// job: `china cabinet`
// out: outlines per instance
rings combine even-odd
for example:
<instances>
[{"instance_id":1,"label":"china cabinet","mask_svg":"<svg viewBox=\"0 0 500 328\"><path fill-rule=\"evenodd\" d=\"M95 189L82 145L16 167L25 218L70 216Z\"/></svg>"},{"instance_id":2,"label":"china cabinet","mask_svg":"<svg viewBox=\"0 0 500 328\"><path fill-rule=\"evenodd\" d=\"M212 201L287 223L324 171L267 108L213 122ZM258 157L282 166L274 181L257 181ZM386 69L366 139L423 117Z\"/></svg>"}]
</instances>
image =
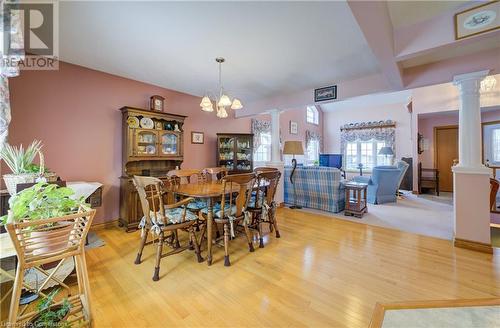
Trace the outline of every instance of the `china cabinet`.
<instances>
[{"instance_id":1,"label":"china cabinet","mask_svg":"<svg viewBox=\"0 0 500 328\"><path fill-rule=\"evenodd\" d=\"M253 134L238 134L234 133L230 134L224 133L217 133L217 158L218 166L226 168L229 172L229 174L233 174L251 172L253 169Z\"/></svg>"},{"instance_id":2,"label":"china cabinet","mask_svg":"<svg viewBox=\"0 0 500 328\"><path fill-rule=\"evenodd\" d=\"M134 175L162 177L166 175L168 171L180 166L183 160L183 126L186 116L129 107L121 107L122 117L122 175L120 179L120 216L119 223L128 231L137 229L140 220L143 216L138 195L132 181Z\"/></svg>"}]
</instances>

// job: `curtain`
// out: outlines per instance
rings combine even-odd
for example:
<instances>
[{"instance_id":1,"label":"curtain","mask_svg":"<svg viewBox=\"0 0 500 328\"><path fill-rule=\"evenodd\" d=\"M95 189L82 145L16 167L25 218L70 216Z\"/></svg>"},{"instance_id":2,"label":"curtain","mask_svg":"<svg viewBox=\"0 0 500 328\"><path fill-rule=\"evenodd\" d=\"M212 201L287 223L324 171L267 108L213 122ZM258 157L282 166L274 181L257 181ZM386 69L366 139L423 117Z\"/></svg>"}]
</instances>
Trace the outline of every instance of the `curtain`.
<instances>
[{"instance_id":1,"label":"curtain","mask_svg":"<svg viewBox=\"0 0 500 328\"><path fill-rule=\"evenodd\" d=\"M366 141L373 140L385 142L385 145L392 148L394 153L396 153L395 146L395 122L391 120L385 121L368 122L358 123L354 123L346 124L341 127L341 153L344 154L347 142Z\"/></svg>"},{"instance_id":2,"label":"curtain","mask_svg":"<svg viewBox=\"0 0 500 328\"><path fill-rule=\"evenodd\" d=\"M264 120L252 119L251 125L252 129L252 133L254 134L254 147L255 151L260 145L260 141L261 139L260 137L261 133L271 133L271 122L269 121Z\"/></svg>"},{"instance_id":3,"label":"curtain","mask_svg":"<svg viewBox=\"0 0 500 328\"><path fill-rule=\"evenodd\" d=\"M8 78L14 77L19 75L19 62L24 58L23 53L18 51L16 54L4 54L4 48L3 43L4 37L4 33L9 33L11 47L17 49L23 49L23 40L21 19L18 11L13 11L11 17L10 31L4 31L4 19L6 19L3 12L3 2L2 0L0 11L0 41L0 68L0 149L2 149L7 141L8 133L8 127L11 120L11 113L9 91L9 83Z\"/></svg>"},{"instance_id":4,"label":"curtain","mask_svg":"<svg viewBox=\"0 0 500 328\"><path fill-rule=\"evenodd\" d=\"M319 148L320 154L323 150L323 139L321 135L321 134L318 133L313 131L307 130L306 131L306 149L308 149L310 141L315 140L317 140L319 143Z\"/></svg>"}]
</instances>

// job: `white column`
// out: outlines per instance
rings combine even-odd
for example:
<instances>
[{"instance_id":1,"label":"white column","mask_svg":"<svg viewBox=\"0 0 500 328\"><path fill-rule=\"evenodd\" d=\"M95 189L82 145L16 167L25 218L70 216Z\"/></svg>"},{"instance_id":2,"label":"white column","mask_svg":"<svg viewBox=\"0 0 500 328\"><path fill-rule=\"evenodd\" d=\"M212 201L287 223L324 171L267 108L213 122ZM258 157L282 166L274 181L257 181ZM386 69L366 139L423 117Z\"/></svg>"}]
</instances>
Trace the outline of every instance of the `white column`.
<instances>
[{"instance_id":1,"label":"white column","mask_svg":"<svg viewBox=\"0 0 500 328\"><path fill-rule=\"evenodd\" d=\"M275 195L275 199L278 204L284 203L284 164L281 160L280 153L280 111L277 109L273 109L269 111L271 118L271 160L267 165L271 167L275 167L279 169L282 175Z\"/></svg>"},{"instance_id":2,"label":"white column","mask_svg":"<svg viewBox=\"0 0 500 328\"><path fill-rule=\"evenodd\" d=\"M453 84L458 87L460 95L459 116L459 163L457 166L458 169L483 169L486 167L482 164L481 155L481 122L480 99L480 83L487 75L489 70L482 71L454 76Z\"/></svg>"},{"instance_id":3,"label":"white column","mask_svg":"<svg viewBox=\"0 0 500 328\"><path fill-rule=\"evenodd\" d=\"M481 155L481 122L480 99L480 84L483 78L487 76L488 70L455 76L453 81L459 90L460 97L459 112L459 164L453 168L454 188L454 242L456 246L477 249L487 252L491 251L490 231L489 182L490 170L482 164Z\"/></svg>"}]
</instances>

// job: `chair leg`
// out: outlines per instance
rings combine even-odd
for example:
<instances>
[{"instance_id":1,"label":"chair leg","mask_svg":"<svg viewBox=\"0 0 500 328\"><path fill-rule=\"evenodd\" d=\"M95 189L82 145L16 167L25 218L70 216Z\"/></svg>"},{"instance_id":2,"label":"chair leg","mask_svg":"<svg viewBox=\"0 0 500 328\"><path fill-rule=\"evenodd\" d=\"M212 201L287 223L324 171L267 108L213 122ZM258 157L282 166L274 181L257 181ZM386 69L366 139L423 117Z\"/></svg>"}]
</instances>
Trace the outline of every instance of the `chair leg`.
<instances>
[{"instance_id":1,"label":"chair leg","mask_svg":"<svg viewBox=\"0 0 500 328\"><path fill-rule=\"evenodd\" d=\"M178 237L178 232L176 229L174 232L175 237L175 241L174 246L176 248L180 248L180 243Z\"/></svg>"},{"instance_id":2,"label":"chair leg","mask_svg":"<svg viewBox=\"0 0 500 328\"><path fill-rule=\"evenodd\" d=\"M263 238L262 225L262 220L260 220L257 222L257 226L259 237L259 248L264 248Z\"/></svg>"},{"instance_id":3,"label":"chair leg","mask_svg":"<svg viewBox=\"0 0 500 328\"><path fill-rule=\"evenodd\" d=\"M146 229L144 230L144 234L141 238L141 242L140 247L138 252L134 263L136 264L140 264L141 262L142 253L146 242L147 240L148 232L150 232Z\"/></svg>"},{"instance_id":4,"label":"chair leg","mask_svg":"<svg viewBox=\"0 0 500 328\"><path fill-rule=\"evenodd\" d=\"M228 253L229 235L229 228L227 223L224 223L224 248L225 252L224 261L224 266L230 266L229 254Z\"/></svg>"},{"instance_id":5,"label":"chair leg","mask_svg":"<svg viewBox=\"0 0 500 328\"><path fill-rule=\"evenodd\" d=\"M152 279L153 281L157 281L159 280L159 276L160 264L162 252L164 236L163 237L163 233L164 235L163 230L160 234L157 248L156 261L154 270L154 274Z\"/></svg>"},{"instance_id":6,"label":"chair leg","mask_svg":"<svg viewBox=\"0 0 500 328\"><path fill-rule=\"evenodd\" d=\"M276 238L280 238L280 233L278 227L276 216L274 216L276 215L272 216L272 221L271 219L272 224L274 227Z\"/></svg>"},{"instance_id":7,"label":"chair leg","mask_svg":"<svg viewBox=\"0 0 500 328\"><path fill-rule=\"evenodd\" d=\"M192 245L194 245L194 249L196 254L198 263L204 262L202 256L201 258L200 247L196 239L195 233L193 228L192 226L189 230L190 240Z\"/></svg>"},{"instance_id":8,"label":"chair leg","mask_svg":"<svg viewBox=\"0 0 500 328\"><path fill-rule=\"evenodd\" d=\"M9 317L8 322L14 326L17 322L18 313L19 309L19 302L23 286L24 276L24 268L18 263L17 267L16 276L12 293L9 313Z\"/></svg>"},{"instance_id":9,"label":"chair leg","mask_svg":"<svg viewBox=\"0 0 500 328\"><path fill-rule=\"evenodd\" d=\"M249 248L250 253L251 252L254 252L254 247L252 242L252 238L250 230L247 224L243 220L243 224L245 231L245 233L246 235Z\"/></svg>"}]
</instances>

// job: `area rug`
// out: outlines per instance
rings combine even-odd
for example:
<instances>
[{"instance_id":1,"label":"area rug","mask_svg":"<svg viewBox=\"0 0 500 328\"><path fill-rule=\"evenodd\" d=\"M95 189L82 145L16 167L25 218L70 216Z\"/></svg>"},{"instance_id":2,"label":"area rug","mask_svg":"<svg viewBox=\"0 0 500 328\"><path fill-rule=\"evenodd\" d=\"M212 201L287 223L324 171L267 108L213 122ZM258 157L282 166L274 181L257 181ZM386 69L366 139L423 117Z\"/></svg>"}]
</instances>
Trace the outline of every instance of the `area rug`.
<instances>
[{"instance_id":1,"label":"area rug","mask_svg":"<svg viewBox=\"0 0 500 328\"><path fill-rule=\"evenodd\" d=\"M88 234L88 245L84 246L87 248L85 249L91 249L101 247L105 245L105 242L98 236L96 232L92 231L91 230Z\"/></svg>"},{"instance_id":2,"label":"area rug","mask_svg":"<svg viewBox=\"0 0 500 328\"><path fill-rule=\"evenodd\" d=\"M446 201L438 199L420 197L410 193L406 193L403 199L398 199L397 203L391 203L376 205L368 204L368 212L361 218L344 216L343 212L337 213L333 213L310 209L301 209L305 211L333 217L345 220L400 230L404 231L443 239L452 240L453 236L453 206Z\"/></svg>"},{"instance_id":3,"label":"area rug","mask_svg":"<svg viewBox=\"0 0 500 328\"><path fill-rule=\"evenodd\" d=\"M461 300L439 301L426 301L398 303L377 304L369 328L394 328L398 327L417 328L430 328L434 327L439 328L488 328L499 327L500 323L500 299Z\"/></svg>"}]
</instances>

